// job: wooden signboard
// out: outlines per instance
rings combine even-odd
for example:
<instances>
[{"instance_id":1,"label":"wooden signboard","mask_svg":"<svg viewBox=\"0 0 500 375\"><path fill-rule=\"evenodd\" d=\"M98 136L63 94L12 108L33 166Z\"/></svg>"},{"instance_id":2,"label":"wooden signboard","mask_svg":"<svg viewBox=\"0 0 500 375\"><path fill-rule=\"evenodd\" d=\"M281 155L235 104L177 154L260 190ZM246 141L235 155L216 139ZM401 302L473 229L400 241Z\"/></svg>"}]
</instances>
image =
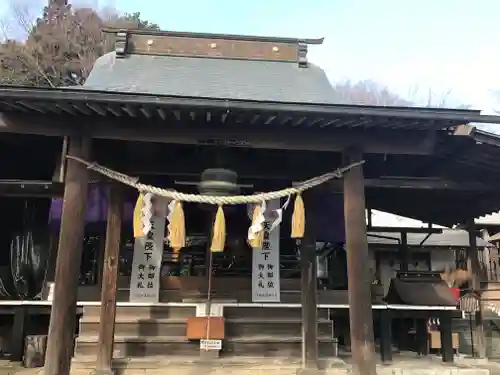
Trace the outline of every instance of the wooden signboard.
<instances>
[{"instance_id":1,"label":"wooden signboard","mask_svg":"<svg viewBox=\"0 0 500 375\"><path fill-rule=\"evenodd\" d=\"M430 346L431 349L441 349L441 341L440 332L438 331L431 331L429 336ZM452 333L452 346L454 349L458 349L459 345L459 337L458 333Z\"/></svg>"},{"instance_id":2,"label":"wooden signboard","mask_svg":"<svg viewBox=\"0 0 500 375\"><path fill-rule=\"evenodd\" d=\"M215 317L191 317L187 319L187 339L192 340L203 340L207 339L212 340L223 340L225 336L224 317Z\"/></svg>"}]
</instances>

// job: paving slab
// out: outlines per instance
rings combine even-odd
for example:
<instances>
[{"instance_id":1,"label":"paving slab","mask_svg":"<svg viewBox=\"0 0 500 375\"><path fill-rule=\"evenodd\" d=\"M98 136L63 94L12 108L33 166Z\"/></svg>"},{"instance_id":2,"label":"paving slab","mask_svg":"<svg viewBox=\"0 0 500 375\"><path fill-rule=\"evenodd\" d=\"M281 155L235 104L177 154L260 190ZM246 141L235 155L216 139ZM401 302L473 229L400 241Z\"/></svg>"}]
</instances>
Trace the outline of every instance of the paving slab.
<instances>
[{"instance_id":1,"label":"paving slab","mask_svg":"<svg viewBox=\"0 0 500 375\"><path fill-rule=\"evenodd\" d=\"M296 375L301 366L300 359L232 358L221 358L214 362L203 362L196 358L181 357L177 358L154 357L141 360L132 360L128 359L116 360L114 364L116 375L251 375ZM377 374L384 375L500 375L500 364L483 360L476 360L458 357L454 364L445 364L437 357L423 357L397 355L391 364L377 364ZM352 373L350 358L344 359L336 357L321 360L318 375L343 375ZM72 363L71 375L90 375L94 367L95 359L91 358L80 358ZM4 375L43 375L43 369L24 369L19 371L7 372Z\"/></svg>"}]
</instances>

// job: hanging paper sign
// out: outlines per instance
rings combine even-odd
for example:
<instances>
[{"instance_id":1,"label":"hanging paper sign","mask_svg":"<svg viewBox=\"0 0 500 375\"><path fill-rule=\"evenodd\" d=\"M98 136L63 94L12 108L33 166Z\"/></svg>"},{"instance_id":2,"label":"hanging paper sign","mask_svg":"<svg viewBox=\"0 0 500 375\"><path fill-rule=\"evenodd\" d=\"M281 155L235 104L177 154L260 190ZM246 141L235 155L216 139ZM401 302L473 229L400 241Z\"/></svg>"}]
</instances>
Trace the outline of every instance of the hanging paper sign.
<instances>
[{"instance_id":1,"label":"hanging paper sign","mask_svg":"<svg viewBox=\"0 0 500 375\"><path fill-rule=\"evenodd\" d=\"M163 245L165 234L165 229L167 209L167 200L160 197L154 196L152 199L152 215L150 219L150 231L144 236L136 237L134 244L134 249L131 275L130 294L129 298L131 302L159 302L161 267L163 252Z\"/></svg>"},{"instance_id":2,"label":"hanging paper sign","mask_svg":"<svg viewBox=\"0 0 500 375\"><path fill-rule=\"evenodd\" d=\"M280 199L267 201L267 209L264 224L264 236L262 248L256 248L252 249L253 254L252 265L252 302L280 302L280 276L279 278L280 268L279 256L280 250L280 226L277 225L271 230L273 223L276 219L272 213L276 210L280 208Z\"/></svg>"}]
</instances>

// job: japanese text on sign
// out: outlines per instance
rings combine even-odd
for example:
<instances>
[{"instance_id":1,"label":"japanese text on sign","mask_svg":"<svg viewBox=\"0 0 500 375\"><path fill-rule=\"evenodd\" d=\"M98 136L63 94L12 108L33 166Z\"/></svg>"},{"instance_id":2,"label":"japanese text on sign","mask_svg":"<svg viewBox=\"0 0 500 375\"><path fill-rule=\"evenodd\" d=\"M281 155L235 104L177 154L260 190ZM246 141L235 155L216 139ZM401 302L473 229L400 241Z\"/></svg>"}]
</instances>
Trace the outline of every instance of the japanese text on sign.
<instances>
[{"instance_id":1,"label":"japanese text on sign","mask_svg":"<svg viewBox=\"0 0 500 375\"><path fill-rule=\"evenodd\" d=\"M280 302L280 296L279 261L280 230L279 225L271 231L271 220L266 220L263 225L264 229L262 249L253 249L252 290L252 301L257 302ZM280 203L278 199L267 203L267 212L271 212L279 207Z\"/></svg>"},{"instance_id":2,"label":"japanese text on sign","mask_svg":"<svg viewBox=\"0 0 500 375\"><path fill-rule=\"evenodd\" d=\"M163 252L163 241L165 234L165 227L167 206L167 202L163 199L155 197L153 203L154 214L150 221L151 228L147 235L135 239L130 290L130 301L139 302L159 302L159 297L160 272Z\"/></svg>"}]
</instances>

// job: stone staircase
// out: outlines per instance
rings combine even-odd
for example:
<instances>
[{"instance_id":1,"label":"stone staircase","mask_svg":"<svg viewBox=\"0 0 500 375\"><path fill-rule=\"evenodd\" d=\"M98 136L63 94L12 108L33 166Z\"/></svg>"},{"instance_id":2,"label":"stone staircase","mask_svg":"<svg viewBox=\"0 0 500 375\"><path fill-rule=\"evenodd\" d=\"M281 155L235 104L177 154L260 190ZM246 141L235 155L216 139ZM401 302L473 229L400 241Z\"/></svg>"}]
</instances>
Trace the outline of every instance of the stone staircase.
<instances>
[{"instance_id":1,"label":"stone staircase","mask_svg":"<svg viewBox=\"0 0 500 375\"><path fill-rule=\"evenodd\" d=\"M141 358L171 356L199 357L199 342L186 340L186 318L196 315L196 306L163 306L149 307L117 306L115 329L114 358ZM226 338L223 342L221 356L234 357L300 358L302 354L302 332L301 309L297 307L224 307ZM80 323L79 335L76 340L75 355L76 361L95 357L97 352L100 312L100 306L85 306ZM318 348L320 357L334 357L337 353L336 339L333 338L333 323L329 318L327 309L318 309Z\"/></svg>"},{"instance_id":2,"label":"stone staircase","mask_svg":"<svg viewBox=\"0 0 500 375\"><path fill-rule=\"evenodd\" d=\"M270 357L283 358L302 357L302 332L301 309L296 307L224 307L226 338L223 345L223 355L232 356ZM333 337L333 323L329 318L327 309L318 309L318 348L320 357L331 357L337 354L336 341Z\"/></svg>"},{"instance_id":3,"label":"stone staircase","mask_svg":"<svg viewBox=\"0 0 500 375\"><path fill-rule=\"evenodd\" d=\"M196 315L196 306L157 306L151 307L117 306L115 329L114 358L159 356L166 355L181 355L194 356L199 355L199 343L193 342L186 339L186 318ZM92 356L96 355L98 339L100 306L85 306L80 323L79 335L76 340L75 357Z\"/></svg>"}]
</instances>

